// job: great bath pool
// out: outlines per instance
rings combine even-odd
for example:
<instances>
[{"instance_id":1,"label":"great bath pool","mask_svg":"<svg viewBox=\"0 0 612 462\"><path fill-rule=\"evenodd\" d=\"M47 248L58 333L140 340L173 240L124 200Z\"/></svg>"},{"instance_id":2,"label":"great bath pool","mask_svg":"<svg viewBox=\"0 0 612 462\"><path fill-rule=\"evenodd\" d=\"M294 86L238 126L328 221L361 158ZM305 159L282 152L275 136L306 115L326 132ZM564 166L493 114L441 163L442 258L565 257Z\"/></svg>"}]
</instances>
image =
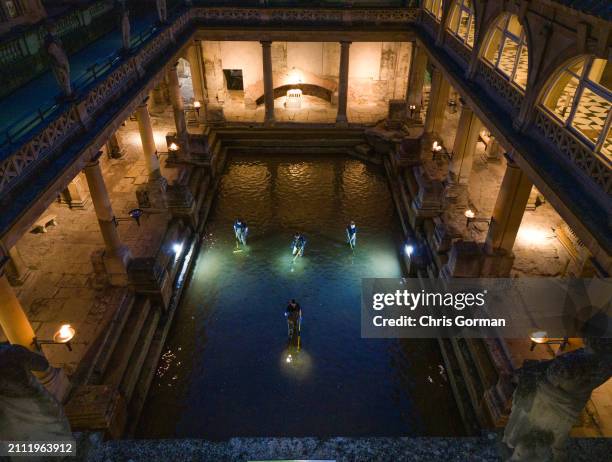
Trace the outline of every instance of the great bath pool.
<instances>
[{"instance_id":1,"label":"great bath pool","mask_svg":"<svg viewBox=\"0 0 612 462\"><path fill-rule=\"evenodd\" d=\"M362 339L360 335L360 279L364 277L398 277L402 272L398 256L402 236L383 170L346 157L322 156L233 156L222 178L197 261L172 326L159 367L136 433L142 438L195 437L217 440L237 436L374 436L458 435L462 433L460 421L435 340L401 340ZM305 311L299 346L288 345L284 309L289 298L295 298ZM250 229L248 249L237 253L231 225L237 216L247 221ZM292 265L290 243L293 232L302 231L308 239L305 256ZM345 241L344 227L353 219L359 228L356 251L352 252Z\"/></svg>"}]
</instances>

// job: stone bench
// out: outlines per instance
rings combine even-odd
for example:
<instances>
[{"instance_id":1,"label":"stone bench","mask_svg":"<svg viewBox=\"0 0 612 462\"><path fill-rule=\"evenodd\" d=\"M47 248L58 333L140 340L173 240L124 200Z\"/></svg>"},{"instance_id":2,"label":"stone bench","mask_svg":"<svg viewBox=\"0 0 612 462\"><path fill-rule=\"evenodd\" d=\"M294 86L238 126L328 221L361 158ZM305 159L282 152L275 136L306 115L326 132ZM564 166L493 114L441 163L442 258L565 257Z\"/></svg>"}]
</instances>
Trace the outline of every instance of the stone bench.
<instances>
[{"instance_id":1,"label":"stone bench","mask_svg":"<svg viewBox=\"0 0 612 462\"><path fill-rule=\"evenodd\" d=\"M57 216L54 214L47 214L38 219L34 224L32 228L32 232L41 232L46 233L47 231L46 227L50 225L54 226L58 224L56 220Z\"/></svg>"}]
</instances>

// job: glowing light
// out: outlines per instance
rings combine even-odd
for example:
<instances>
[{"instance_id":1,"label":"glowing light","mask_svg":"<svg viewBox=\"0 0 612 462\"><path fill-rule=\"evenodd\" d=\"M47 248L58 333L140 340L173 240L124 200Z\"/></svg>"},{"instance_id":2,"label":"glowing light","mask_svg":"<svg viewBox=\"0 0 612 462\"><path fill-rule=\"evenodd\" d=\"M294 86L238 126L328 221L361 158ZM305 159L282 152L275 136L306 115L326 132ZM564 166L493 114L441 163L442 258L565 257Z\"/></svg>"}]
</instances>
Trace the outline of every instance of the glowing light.
<instances>
[{"instance_id":1,"label":"glowing light","mask_svg":"<svg viewBox=\"0 0 612 462\"><path fill-rule=\"evenodd\" d=\"M174 142L173 142L169 145L168 149L171 151L175 152L179 150L179 146Z\"/></svg>"},{"instance_id":2,"label":"glowing light","mask_svg":"<svg viewBox=\"0 0 612 462\"><path fill-rule=\"evenodd\" d=\"M410 110L413 111L416 109L416 105L412 105L412 103L409 107Z\"/></svg>"},{"instance_id":3,"label":"glowing light","mask_svg":"<svg viewBox=\"0 0 612 462\"><path fill-rule=\"evenodd\" d=\"M174 243L172 247L172 249L177 257L182 253L183 249L183 244L181 243Z\"/></svg>"},{"instance_id":4,"label":"glowing light","mask_svg":"<svg viewBox=\"0 0 612 462\"><path fill-rule=\"evenodd\" d=\"M59 343L66 343L71 341L74 336L76 332L74 328L69 324L63 324L55 334L53 338L54 342Z\"/></svg>"},{"instance_id":5,"label":"glowing light","mask_svg":"<svg viewBox=\"0 0 612 462\"><path fill-rule=\"evenodd\" d=\"M193 105L195 109L199 109L201 106L201 102L197 100L196 99L193 103Z\"/></svg>"},{"instance_id":6,"label":"glowing light","mask_svg":"<svg viewBox=\"0 0 612 462\"><path fill-rule=\"evenodd\" d=\"M530 336L531 341L535 343L542 344L546 343L548 340L548 335L546 331L537 331L531 333Z\"/></svg>"},{"instance_id":7,"label":"glowing light","mask_svg":"<svg viewBox=\"0 0 612 462\"><path fill-rule=\"evenodd\" d=\"M291 363L293 358L292 359L292 355L290 354L289 354L286 359L287 364L288 363Z\"/></svg>"},{"instance_id":8,"label":"glowing light","mask_svg":"<svg viewBox=\"0 0 612 462\"><path fill-rule=\"evenodd\" d=\"M290 72L289 75L289 84L294 85L302 83L302 72L294 67Z\"/></svg>"},{"instance_id":9,"label":"glowing light","mask_svg":"<svg viewBox=\"0 0 612 462\"><path fill-rule=\"evenodd\" d=\"M475 216L475 212L470 209L466 209L468 210L465 210L464 215L466 218L474 218Z\"/></svg>"},{"instance_id":10,"label":"glowing light","mask_svg":"<svg viewBox=\"0 0 612 462\"><path fill-rule=\"evenodd\" d=\"M532 226L521 226L518 232L517 236L517 240L524 244L531 245L543 245L551 236L545 229Z\"/></svg>"},{"instance_id":11,"label":"glowing light","mask_svg":"<svg viewBox=\"0 0 612 462\"><path fill-rule=\"evenodd\" d=\"M410 244L405 244L404 249L405 253L409 258L414 252L414 246Z\"/></svg>"},{"instance_id":12,"label":"glowing light","mask_svg":"<svg viewBox=\"0 0 612 462\"><path fill-rule=\"evenodd\" d=\"M432 152L437 152L441 151L442 147L437 141L434 141L432 145Z\"/></svg>"}]
</instances>

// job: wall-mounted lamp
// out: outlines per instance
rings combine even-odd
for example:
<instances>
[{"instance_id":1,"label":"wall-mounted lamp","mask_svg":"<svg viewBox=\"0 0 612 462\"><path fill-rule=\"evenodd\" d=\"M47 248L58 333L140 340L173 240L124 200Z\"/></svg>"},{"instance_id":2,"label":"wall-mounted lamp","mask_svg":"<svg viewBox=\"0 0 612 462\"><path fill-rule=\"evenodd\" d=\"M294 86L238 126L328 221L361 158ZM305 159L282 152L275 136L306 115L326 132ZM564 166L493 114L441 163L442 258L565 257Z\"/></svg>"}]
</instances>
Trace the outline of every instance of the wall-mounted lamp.
<instances>
[{"instance_id":1,"label":"wall-mounted lamp","mask_svg":"<svg viewBox=\"0 0 612 462\"><path fill-rule=\"evenodd\" d=\"M140 225L140 218L143 214L143 210L139 208L131 209L128 213L129 217L113 217L113 222L117 227L119 224L119 222L124 221L128 221L132 219L136 222L139 227Z\"/></svg>"},{"instance_id":2,"label":"wall-mounted lamp","mask_svg":"<svg viewBox=\"0 0 612 462\"><path fill-rule=\"evenodd\" d=\"M72 351L71 341L74 337L77 331L69 324L63 324L55 333L52 340L42 340L35 337L33 340L33 343L37 350L40 350L40 346L44 344L53 345L65 345L69 351Z\"/></svg>"},{"instance_id":3,"label":"wall-mounted lamp","mask_svg":"<svg viewBox=\"0 0 612 462\"><path fill-rule=\"evenodd\" d=\"M404 251L405 255L409 258L413 255L415 250L414 245L410 243L406 243L404 247Z\"/></svg>"},{"instance_id":4,"label":"wall-mounted lamp","mask_svg":"<svg viewBox=\"0 0 612 462\"><path fill-rule=\"evenodd\" d=\"M555 344L560 345L560 351L563 351L566 345L568 345L568 337L558 338L549 338L546 331L535 331L530 334L530 338L531 342L530 351L533 351L538 344L542 344L551 345Z\"/></svg>"},{"instance_id":5,"label":"wall-mounted lamp","mask_svg":"<svg viewBox=\"0 0 612 462\"><path fill-rule=\"evenodd\" d=\"M410 116L412 118L413 118L415 110L416 110L416 105L412 104L410 106L409 104Z\"/></svg>"},{"instance_id":6,"label":"wall-mounted lamp","mask_svg":"<svg viewBox=\"0 0 612 462\"><path fill-rule=\"evenodd\" d=\"M200 111L201 105L200 101L196 100L193 102L193 106L198 116L200 115Z\"/></svg>"},{"instance_id":7,"label":"wall-mounted lamp","mask_svg":"<svg viewBox=\"0 0 612 462\"><path fill-rule=\"evenodd\" d=\"M490 225L491 218L480 217L476 217L476 216L475 212L470 209L466 209L468 210L465 210L464 215L466 218L466 228L468 227L470 223L486 223Z\"/></svg>"},{"instance_id":8,"label":"wall-mounted lamp","mask_svg":"<svg viewBox=\"0 0 612 462\"><path fill-rule=\"evenodd\" d=\"M176 153L180 148L175 142L172 142L169 146L168 148L170 152Z\"/></svg>"}]
</instances>

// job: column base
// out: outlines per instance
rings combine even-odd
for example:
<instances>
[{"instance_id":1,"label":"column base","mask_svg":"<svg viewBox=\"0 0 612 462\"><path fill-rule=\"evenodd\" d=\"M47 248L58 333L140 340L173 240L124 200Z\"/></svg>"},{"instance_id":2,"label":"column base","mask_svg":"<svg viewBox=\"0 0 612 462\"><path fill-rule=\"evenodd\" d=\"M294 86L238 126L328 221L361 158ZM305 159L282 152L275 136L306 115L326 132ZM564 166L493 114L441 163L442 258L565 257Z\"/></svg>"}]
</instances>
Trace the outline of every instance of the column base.
<instances>
[{"instance_id":1,"label":"column base","mask_svg":"<svg viewBox=\"0 0 612 462\"><path fill-rule=\"evenodd\" d=\"M481 273L483 277L490 277L505 278L509 277L512 269L515 257L514 255L502 249L490 249L488 245L485 245L485 253Z\"/></svg>"},{"instance_id":2,"label":"column base","mask_svg":"<svg viewBox=\"0 0 612 462\"><path fill-rule=\"evenodd\" d=\"M348 120L346 116L338 116L336 120L335 125L337 127L343 128L347 128L349 125Z\"/></svg>"},{"instance_id":3,"label":"column base","mask_svg":"<svg viewBox=\"0 0 612 462\"><path fill-rule=\"evenodd\" d=\"M29 267L25 266L18 271L10 259L6 267L6 274L8 279L11 286L19 286L23 285L28 278L32 272Z\"/></svg>"},{"instance_id":4,"label":"column base","mask_svg":"<svg viewBox=\"0 0 612 462\"><path fill-rule=\"evenodd\" d=\"M273 127L275 124L276 120L273 118L271 119L265 119L263 124L265 128L266 127Z\"/></svg>"},{"instance_id":5,"label":"column base","mask_svg":"<svg viewBox=\"0 0 612 462\"><path fill-rule=\"evenodd\" d=\"M70 391L72 386L63 369L50 366L47 370L39 373L37 371L35 374L38 380L44 387L59 403L63 403L67 397Z\"/></svg>"},{"instance_id":6,"label":"column base","mask_svg":"<svg viewBox=\"0 0 612 462\"><path fill-rule=\"evenodd\" d=\"M119 286L123 287L128 285L128 276L127 269L131 256L128 246L123 245L113 254L111 254L107 251L105 251L102 258L109 283L114 286Z\"/></svg>"}]
</instances>

